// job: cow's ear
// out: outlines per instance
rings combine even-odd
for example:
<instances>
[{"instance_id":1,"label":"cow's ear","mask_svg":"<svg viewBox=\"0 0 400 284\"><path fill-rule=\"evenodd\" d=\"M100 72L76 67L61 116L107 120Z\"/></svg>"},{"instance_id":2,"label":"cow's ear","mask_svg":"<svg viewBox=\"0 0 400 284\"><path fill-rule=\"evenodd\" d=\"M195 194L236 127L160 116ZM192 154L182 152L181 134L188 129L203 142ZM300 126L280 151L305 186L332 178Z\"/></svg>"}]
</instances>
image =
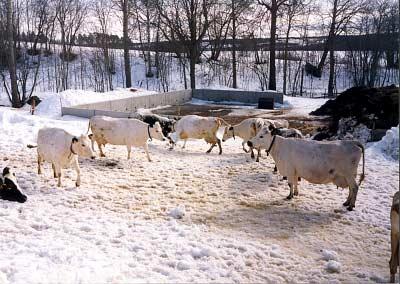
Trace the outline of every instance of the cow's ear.
<instances>
[{"instance_id":1,"label":"cow's ear","mask_svg":"<svg viewBox=\"0 0 400 284\"><path fill-rule=\"evenodd\" d=\"M277 128L273 128L272 132L271 130L271 135L279 135L280 133L280 132Z\"/></svg>"},{"instance_id":2,"label":"cow's ear","mask_svg":"<svg viewBox=\"0 0 400 284\"><path fill-rule=\"evenodd\" d=\"M9 167L5 167L3 170L2 175L5 176L9 174L10 172L10 171Z\"/></svg>"},{"instance_id":3,"label":"cow's ear","mask_svg":"<svg viewBox=\"0 0 400 284\"><path fill-rule=\"evenodd\" d=\"M271 131L271 132L275 130L276 129L271 123L268 127L269 131Z\"/></svg>"},{"instance_id":4,"label":"cow's ear","mask_svg":"<svg viewBox=\"0 0 400 284\"><path fill-rule=\"evenodd\" d=\"M78 138L77 137L73 137L72 139L72 143L74 143L78 142Z\"/></svg>"}]
</instances>

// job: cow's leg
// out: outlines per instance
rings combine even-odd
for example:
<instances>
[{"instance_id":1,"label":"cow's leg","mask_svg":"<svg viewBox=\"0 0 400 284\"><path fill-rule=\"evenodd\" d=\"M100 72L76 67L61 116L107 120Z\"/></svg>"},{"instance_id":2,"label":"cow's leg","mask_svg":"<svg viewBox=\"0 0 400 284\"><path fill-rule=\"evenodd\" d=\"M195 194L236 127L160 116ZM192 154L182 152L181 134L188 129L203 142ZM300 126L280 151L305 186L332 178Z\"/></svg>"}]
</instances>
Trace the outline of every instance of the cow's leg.
<instances>
[{"instance_id":1,"label":"cow's leg","mask_svg":"<svg viewBox=\"0 0 400 284\"><path fill-rule=\"evenodd\" d=\"M57 178L57 173L56 172L54 163L52 163L53 174L54 178Z\"/></svg>"},{"instance_id":2,"label":"cow's leg","mask_svg":"<svg viewBox=\"0 0 400 284\"><path fill-rule=\"evenodd\" d=\"M398 233L393 230L393 227L391 230L391 256L389 264L390 264L390 282L393 283L395 282L395 275L397 272L397 268L399 265L399 244Z\"/></svg>"},{"instance_id":3,"label":"cow's leg","mask_svg":"<svg viewBox=\"0 0 400 284\"><path fill-rule=\"evenodd\" d=\"M128 154L127 158L129 161L131 154L131 145L127 145L127 150Z\"/></svg>"},{"instance_id":4,"label":"cow's leg","mask_svg":"<svg viewBox=\"0 0 400 284\"><path fill-rule=\"evenodd\" d=\"M223 154L222 153L222 149L221 140L219 139L217 139L217 143L219 148L219 155Z\"/></svg>"},{"instance_id":5,"label":"cow's leg","mask_svg":"<svg viewBox=\"0 0 400 284\"><path fill-rule=\"evenodd\" d=\"M79 187L81 183L80 169L78 161L78 159L76 158L74 163L73 164L74 167L76 171L77 175L76 184L75 182L76 187Z\"/></svg>"},{"instance_id":6,"label":"cow's leg","mask_svg":"<svg viewBox=\"0 0 400 284\"><path fill-rule=\"evenodd\" d=\"M102 149L102 144L98 142L97 143L100 153L101 158L102 157L105 157L105 155Z\"/></svg>"},{"instance_id":7,"label":"cow's leg","mask_svg":"<svg viewBox=\"0 0 400 284\"><path fill-rule=\"evenodd\" d=\"M291 200L293 197L293 184L289 182L288 184L289 186L290 191L288 196L286 198L287 200Z\"/></svg>"},{"instance_id":8,"label":"cow's leg","mask_svg":"<svg viewBox=\"0 0 400 284\"><path fill-rule=\"evenodd\" d=\"M216 143L215 143L213 144L212 144L210 148L206 151L206 153L210 153L212 150L216 145Z\"/></svg>"},{"instance_id":9,"label":"cow's leg","mask_svg":"<svg viewBox=\"0 0 400 284\"><path fill-rule=\"evenodd\" d=\"M350 203L352 196L352 191L350 187L349 186L349 191L348 196L346 200L343 204L343 206L349 206L350 204Z\"/></svg>"},{"instance_id":10,"label":"cow's leg","mask_svg":"<svg viewBox=\"0 0 400 284\"><path fill-rule=\"evenodd\" d=\"M94 136L92 136L91 143L91 144L92 151L95 151L94 146L95 141Z\"/></svg>"},{"instance_id":11,"label":"cow's leg","mask_svg":"<svg viewBox=\"0 0 400 284\"><path fill-rule=\"evenodd\" d=\"M183 147L182 145L182 149L185 149L187 140L186 138L184 141Z\"/></svg>"},{"instance_id":12,"label":"cow's leg","mask_svg":"<svg viewBox=\"0 0 400 284\"><path fill-rule=\"evenodd\" d=\"M261 157L261 152L259 147L257 150L257 155L256 162L259 162L259 158Z\"/></svg>"},{"instance_id":13,"label":"cow's leg","mask_svg":"<svg viewBox=\"0 0 400 284\"><path fill-rule=\"evenodd\" d=\"M244 152L248 153L250 151L245 148L245 143L246 145L247 141L243 141L242 143L242 147L244 151Z\"/></svg>"},{"instance_id":14,"label":"cow's leg","mask_svg":"<svg viewBox=\"0 0 400 284\"><path fill-rule=\"evenodd\" d=\"M61 167L59 165L55 164L55 170L57 174L58 180L57 186L60 187L61 187L62 184L61 183L62 174Z\"/></svg>"},{"instance_id":15,"label":"cow's leg","mask_svg":"<svg viewBox=\"0 0 400 284\"><path fill-rule=\"evenodd\" d=\"M42 173L41 169L41 165L42 159L40 155L41 154L38 154L37 159L38 170L38 174L41 174Z\"/></svg>"},{"instance_id":16,"label":"cow's leg","mask_svg":"<svg viewBox=\"0 0 400 284\"><path fill-rule=\"evenodd\" d=\"M298 196L299 192L298 194L298 177L296 176L295 175L293 184L294 186L294 196Z\"/></svg>"},{"instance_id":17,"label":"cow's leg","mask_svg":"<svg viewBox=\"0 0 400 284\"><path fill-rule=\"evenodd\" d=\"M144 148L149 162L151 162L152 161L149 155L148 146L147 142L146 144L145 142Z\"/></svg>"},{"instance_id":18,"label":"cow's leg","mask_svg":"<svg viewBox=\"0 0 400 284\"><path fill-rule=\"evenodd\" d=\"M355 206L355 204L357 196L358 191L358 187L357 183L355 179L351 177L349 181L348 179L349 189L351 192L350 204L349 205L347 209L350 211L352 211Z\"/></svg>"}]
</instances>

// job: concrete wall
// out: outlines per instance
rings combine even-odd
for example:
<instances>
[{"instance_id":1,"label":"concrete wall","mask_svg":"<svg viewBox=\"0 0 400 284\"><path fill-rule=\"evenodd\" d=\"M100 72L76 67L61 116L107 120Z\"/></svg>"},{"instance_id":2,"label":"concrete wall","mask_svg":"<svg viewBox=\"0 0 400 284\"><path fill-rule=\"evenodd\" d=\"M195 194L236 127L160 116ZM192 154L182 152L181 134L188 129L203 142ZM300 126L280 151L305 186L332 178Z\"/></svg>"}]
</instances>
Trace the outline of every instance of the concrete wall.
<instances>
[{"instance_id":1,"label":"concrete wall","mask_svg":"<svg viewBox=\"0 0 400 284\"><path fill-rule=\"evenodd\" d=\"M138 108L153 108L158 106L173 105L180 105L185 103L191 101L192 97L203 100L219 102L224 101L235 101L244 103L257 104L259 99L265 97L274 98L274 102L283 104L283 96L281 93L273 92L258 92L234 90L222 90L200 89L194 90L185 90L134 97L88 104L74 106L72 107L62 107L62 115L71 115L81 117L89 118L95 115L102 115L120 118L126 118L135 117L134 113L136 112Z\"/></svg>"},{"instance_id":2,"label":"concrete wall","mask_svg":"<svg viewBox=\"0 0 400 284\"><path fill-rule=\"evenodd\" d=\"M193 90L192 96L197 99L204 100L219 102L224 101L235 101L244 103L257 104L260 97L261 98L274 98L274 102L278 103L283 104L283 94L278 92L268 91L253 91L231 90L223 90L201 89Z\"/></svg>"}]
</instances>

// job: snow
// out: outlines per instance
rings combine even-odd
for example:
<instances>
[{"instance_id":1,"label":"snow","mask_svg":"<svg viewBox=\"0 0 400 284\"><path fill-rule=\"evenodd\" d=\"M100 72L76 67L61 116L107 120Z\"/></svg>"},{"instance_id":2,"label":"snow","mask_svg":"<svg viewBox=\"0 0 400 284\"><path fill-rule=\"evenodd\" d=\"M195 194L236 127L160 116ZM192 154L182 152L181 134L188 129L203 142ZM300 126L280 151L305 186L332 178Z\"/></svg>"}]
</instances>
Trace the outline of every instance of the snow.
<instances>
[{"instance_id":1,"label":"snow","mask_svg":"<svg viewBox=\"0 0 400 284\"><path fill-rule=\"evenodd\" d=\"M375 143L374 147L379 151L391 158L397 160L399 159L399 126L395 127L393 127L387 131L385 136L383 137L381 141Z\"/></svg>"},{"instance_id":2,"label":"snow","mask_svg":"<svg viewBox=\"0 0 400 284\"><path fill-rule=\"evenodd\" d=\"M340 262L338 262L334 260L329 260L327 264L326 265L326 270L331 273L340 273L341 269L341 265Z\"/></svg>"},{"instance_id":3,"label":"snow","mask_svg":"<svg viewBox=\"0 0 400 284\"><path fill-rule=\"evenodd\" d=\"M173 209L169 212L169 216L170 216L176 219L182 219L185 215L186 211L185 213L185 206L183 205L181 206L179 206Z\"/></svg>"},{"instance_id":4,"label":"snow","mask_svg":"<svg viewBox=\"0 0 400 284\"><path fill-rule=\"evenodd\" d=\"M43 101L43 109L32 117L27 109L16 110L0 106L0 155L3 166L13 167L21 187L28 196L28 202L21 204L0 200L0 283L127 282L131 283L156 282L256 282L271 283L294 282L352 282L389 281L388 261L390 257L389 240L390 228L389 213L393 195L398 189L398 162L388 158L374 145L366 149L366 178L359 191L355 210L349 213L341 205L349 193L332 185L316 185L301 181L299 189L300 195L291 201L285 199L288 192L286 181L272 173L274 164L264 153L258 164L242 151L240 138L223 143L223 155L218 155L216 149L210 154L204 154L208 147L203 141L188 141L185 149L178 147L168 152L168 145L160 141L152 141L149 146L153 162L148 162L142 149L134 149L132 160L126 160L126 148L108 145L105 149L106 158L93 160L80 159L82 184L78 189L74 185L75 172L69 169L64 172L64 187L58 189L51 173L51 165L44 164L44 175L37 175L35 150L26 148L27 143L34 143L37 130L45 126L61 127L77 135L86 132L88 124L86 119L57 116L57 101L51 97L52 102ZM80 91L68 91L63 103L77 104ZM308 103L297 98L292 104L295 110ZM182 219L176 219L171 212L180 213ZM97 100L97 94L93 93L91 99Z\"/></svg>"},{"instance_id":5,"label":"snow","mask_svg":"<svg viewBox=\"0 0 400 284\"><path fill-rule=\"evenodd\" d=\"M338 255L335 251L329 250L324 249L323 251L322 249L322 259L328 261L333 260L337 261L338 259Z\"/></svg>"},{"instance_id":6,"label":"snow","mask_svg":"<svg viewBox=\"0 0 400 284\"><path fill-rule=\"evenodd\" d=\"M296 114L297 115L308 115L310 112L315 110L324 104L325 104L328 99L316 98L306 98L300 97L284 96L284 106L287 105L289 109L292 109L291 112L292 115Z\"/></svg>"}]
</instances>

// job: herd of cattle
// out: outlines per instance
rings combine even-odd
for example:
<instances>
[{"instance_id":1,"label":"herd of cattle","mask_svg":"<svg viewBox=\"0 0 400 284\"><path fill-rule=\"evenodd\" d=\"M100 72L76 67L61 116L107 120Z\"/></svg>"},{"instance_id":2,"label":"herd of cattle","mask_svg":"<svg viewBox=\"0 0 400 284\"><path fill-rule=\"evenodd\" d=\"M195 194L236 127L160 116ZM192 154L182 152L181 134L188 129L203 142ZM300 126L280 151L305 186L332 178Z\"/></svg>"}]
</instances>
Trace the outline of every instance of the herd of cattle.
<instances>
[{"instance_id":1,"label":"herd of cattle","mask_svg":"<svg viewBox=\"0 0 400 284\"><path fill-rule=\"evenodd\" d=\"M188 115L176 120L153 114L140 114L137 118L131 119L95 116L90 119L88 133L77 137L60 128L44 128L39 130L36 146L28 145L29 148L37 148L37 155L38 175L42 172L42 162L46 161L52 164L54 178L58 178L58 186L61 186L62 169L71 166L77 171L76 187L81 184L80 169L78 161L78 156L95 159L94 144L97 144L101 157L106 157L102 147L107 144L118 145L125 145L127 149L127 158L130 159L132 147L143 147L146 153L148 161L151 161L147 144L154 139L168 141L171 151L179 140L183 140L185 148L188 139L203 139L212 146L207 151L209 154L216 145L219 149L219 154L222 154L222 143L231 138L241 137L243 152L251 152L251 157L259 161L262 149L272 157L275 163L274 171L278 171L288 182L290 192L286 199L291 199L298 194L298 181L302 178L312 183L321 184L332 183L338 187L349 187L349 195L343 204L350 212L355 206L358 189L364 178L365 158L364 147L359 141L317 141L309 139L305 139L299 130L290 128L287 120L272 120L260 118L249 118L236 125L231 125L221 118L215 117L203 117L195 115ZM25 202L27 198L20 189L13 174L9 168L4 168L1 183L0 198L12 201ZM398 267L399 213L399 195L396 194L393 203L391 216L392 224L392 257L390 262L391 280ZM358 165L363 158L362 171L358 182L356 181ZM253 150L257 151L256 158Z\"/></svg>"}]
</instances>

